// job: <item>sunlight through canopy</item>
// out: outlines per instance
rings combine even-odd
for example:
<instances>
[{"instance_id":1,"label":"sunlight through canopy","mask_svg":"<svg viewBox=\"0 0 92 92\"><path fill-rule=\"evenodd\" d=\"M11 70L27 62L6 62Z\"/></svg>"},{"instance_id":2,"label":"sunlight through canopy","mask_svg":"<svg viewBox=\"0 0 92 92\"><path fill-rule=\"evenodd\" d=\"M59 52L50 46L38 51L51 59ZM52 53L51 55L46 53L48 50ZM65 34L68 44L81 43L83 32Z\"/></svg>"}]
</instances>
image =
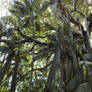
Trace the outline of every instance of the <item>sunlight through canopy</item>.
<instances>
[{"instance_id":1,"label":"sunlight through canopy","mask_svg":"<svg viewBox=\"0 0 92 92\"><path fill-rule=\"evenodd\" d=\"M11 0L0 0L0 17L7 15L9 15L9 13L8 9L9 3Z\"/></svg>"}]
</instances>

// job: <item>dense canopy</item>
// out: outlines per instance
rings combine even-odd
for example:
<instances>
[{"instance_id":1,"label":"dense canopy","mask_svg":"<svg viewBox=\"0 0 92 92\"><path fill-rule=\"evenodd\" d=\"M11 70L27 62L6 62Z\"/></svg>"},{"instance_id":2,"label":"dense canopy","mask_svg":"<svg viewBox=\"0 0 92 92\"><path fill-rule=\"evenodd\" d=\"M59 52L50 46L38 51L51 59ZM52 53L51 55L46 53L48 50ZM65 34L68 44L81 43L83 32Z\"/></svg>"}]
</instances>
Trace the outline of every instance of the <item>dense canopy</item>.
<instances>
[{"instance_id":1,"label":"dense canopy","mask_svg":"<svg viewBox=\"0 0 92 92\"><path fill-rule=\"evenodd\" d=\"M0 92L92 92L92 48L91 44L92 44L91 40L92 38L91 34L92 28L92 4L91 0L14 0L10 5L9 10L11 14L12 15L7 15L3 17L1 17L0 22Z\"/></svg>"}]
</instances>

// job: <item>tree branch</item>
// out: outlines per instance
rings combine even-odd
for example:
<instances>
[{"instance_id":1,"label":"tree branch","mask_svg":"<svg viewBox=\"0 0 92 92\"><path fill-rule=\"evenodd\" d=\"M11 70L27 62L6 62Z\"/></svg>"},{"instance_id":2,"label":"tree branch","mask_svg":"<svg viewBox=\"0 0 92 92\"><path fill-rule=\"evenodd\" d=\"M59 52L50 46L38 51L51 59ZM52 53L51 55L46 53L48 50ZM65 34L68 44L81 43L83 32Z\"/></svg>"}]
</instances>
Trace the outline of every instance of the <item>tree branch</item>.
<instances>
[{"instance_id":1,"label":"tree branch","mask_svg":"<svg viewBox=\"0 0 92 92\"><path fill-rule=\"evenodd\" d=\"M64 6L61 1L62 0L58 0L59 5L61 10L66 14L67 13L69 17L70 22L71 22L79 27L80 30L82 30L83 37L85 42L85 47L88 48L86 49L91 48L90 45L88 33L87 30L85 33L84 28L82 25L83 24L81 24L73 18L71 14L69 12Z\"/></svg>"},{"instance_id":2,"label":"tree branch","mask_svg":"<svg viewBox=\"0 0 92 92\"><path fill-rule=\"evenodd\" d=\"M74 5L74 9L75 11L76 7L78 0L75 0Z\"/></svg>"},{"instance_id":3,"label":"tree branch","mask_svg":"<svg viewBox=\"0 0 92 92\"><path fill-rule=\"evenodd\" d=\"M20 41L16 43L20 44L18 43L30 42L34 42L36 44L43 46L53 46L55 44L51 43L47 43L41 42L37 40L33 39L30 37L23 34L19 28L18 31L23 38L26 38L24 40L20 40Z\"/></svg>"},{"instance_id":4,"label":"tree branch","mask_svg":"<svg viewBox=\"0 0 92 92\"><path fill-rule=\"evenodd\" d=\"M78 9L74 9L70 12L72 13L73 12L77 12L85 18L85 16L88 21L88 17L79 10Z\"/></svg>"},{"instance_id":5,"label":"tree branch","mask_svg":"<svg viewBox=\"0 0 92 92\"><path fill-rule=\"evenodd\" d=\"M15 92L16 88L17 80L18 66L19 62L19 57L16 57L15 66L14 64L13 72L12 81L11 88L10 92Z\"/></svg>"},{"instance_id":6,"label":"tree branch","mask_svg":"<svg viewBox=\"0 0 92 92\"><path fill-rule=\"evenodd\" d=\"M58 1L60 8L64 13L64 14L68 15L69 19L71 22L79 27L80 26L79 22L75 20L69 12L64 6L61 1L62 0L58 0Z\"/></svg>"},{"instance_id":7,"label":"tree branch","mask_svg":"<svg viewBox=\"0 0 92 92\"><path fill-rule=\"evenodd\" d=\"M52 60L51 62L42 68L39 68L33 69L34 71L39 70L37 71L42 71L49 67L53 62Z\"/></svg>"}]
</instances>

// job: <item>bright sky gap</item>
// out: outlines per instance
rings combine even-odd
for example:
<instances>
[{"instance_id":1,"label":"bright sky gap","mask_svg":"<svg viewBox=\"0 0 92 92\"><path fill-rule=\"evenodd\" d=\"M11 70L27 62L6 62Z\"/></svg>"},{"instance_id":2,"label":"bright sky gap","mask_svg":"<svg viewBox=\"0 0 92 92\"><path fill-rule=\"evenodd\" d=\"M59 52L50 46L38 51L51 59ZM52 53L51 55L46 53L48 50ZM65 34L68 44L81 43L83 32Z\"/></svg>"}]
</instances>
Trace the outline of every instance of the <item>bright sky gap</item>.
<instances>
[{"instance_id":1,"label":"bright sky gap","mask_svg":"<svg viewBox=\"0 0 92 92\"><path fill-rule=\"evenodd\" d=\"M12 0L0 0L0 19L2 17L10 14L8 10L9 4L9 2Z\"/></svg>"}]
</instances>

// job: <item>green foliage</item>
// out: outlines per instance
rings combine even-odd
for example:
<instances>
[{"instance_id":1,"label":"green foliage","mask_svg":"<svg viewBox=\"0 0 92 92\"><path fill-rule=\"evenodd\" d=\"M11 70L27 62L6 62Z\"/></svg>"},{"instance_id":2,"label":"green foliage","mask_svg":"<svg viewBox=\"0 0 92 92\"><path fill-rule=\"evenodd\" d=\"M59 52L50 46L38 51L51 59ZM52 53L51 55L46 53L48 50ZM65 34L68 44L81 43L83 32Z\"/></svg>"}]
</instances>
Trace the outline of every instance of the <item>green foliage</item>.
<instances>
[{"instance_id":1,"label":"green foliage","mask_svg":"<svg viewBox=\"0 0 92 92\"><path fill-rule=\"evenodd\" d=\"M9 5L12 7L9 10L12 14L9 16L2 17L0 21L0 76L0 92L15 92L15 88L18 92L62 92L60 91L69 92L87 92L86 90L92 91L92 77L91 79L92 73L92 48L87 48L86 46L88 38L85 43L85 37L86 31L84 30L84 24L82 29L81 24L85 22L85 20L81 17L83 17L83 13L87 17L91 10L90 9L88 5L82 4L86 2L84 1L86 0L81 0L76 3L76 8L79 10L72 10L74 7L76 0L62 0L64 6L60 7L60 5L50 0L15 0L13 4ZM77 23L75 17L76 15L80 18L79 23ZM64 9L65 10L61 9L63 7ZM79 12L77 11L80 10Z\"/></svg>"}]
</instances>

